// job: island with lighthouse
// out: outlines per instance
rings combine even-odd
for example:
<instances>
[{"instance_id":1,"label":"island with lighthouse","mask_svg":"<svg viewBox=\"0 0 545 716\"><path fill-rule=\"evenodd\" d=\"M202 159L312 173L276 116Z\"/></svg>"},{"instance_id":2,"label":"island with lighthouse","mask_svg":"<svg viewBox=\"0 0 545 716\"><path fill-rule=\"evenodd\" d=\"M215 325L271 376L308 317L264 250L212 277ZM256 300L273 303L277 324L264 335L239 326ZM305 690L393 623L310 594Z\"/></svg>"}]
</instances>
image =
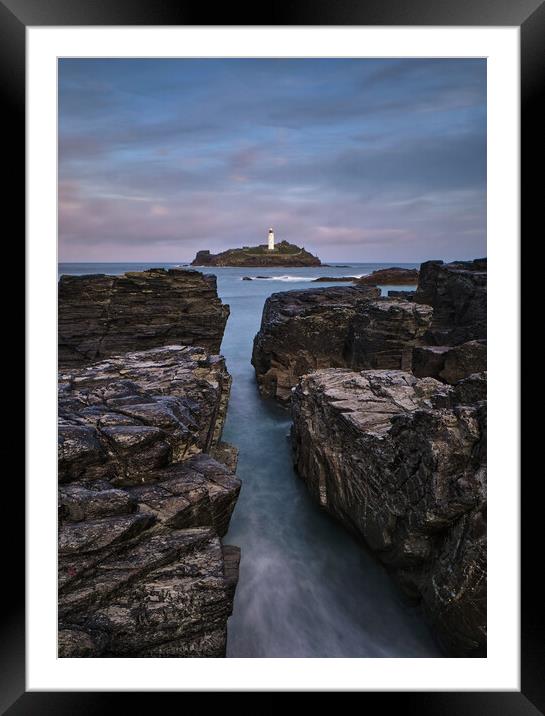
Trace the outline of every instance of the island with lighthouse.
<instances>
[{"instance_id":1,"label":"island with lighthouse","mask_svg":"<svg viewBox=\"0 0 545 716\"><path fill-rule=\"evenodd\" d=\"M275 244L275 232L270 228L268 234L267 244L230 249L213 255L209 250L199 250L191 264L193 266L255 267L301 267L308 266L313 267L322 265L320 259L303 248L283 240Z\"/></svg>"}]
</instances>

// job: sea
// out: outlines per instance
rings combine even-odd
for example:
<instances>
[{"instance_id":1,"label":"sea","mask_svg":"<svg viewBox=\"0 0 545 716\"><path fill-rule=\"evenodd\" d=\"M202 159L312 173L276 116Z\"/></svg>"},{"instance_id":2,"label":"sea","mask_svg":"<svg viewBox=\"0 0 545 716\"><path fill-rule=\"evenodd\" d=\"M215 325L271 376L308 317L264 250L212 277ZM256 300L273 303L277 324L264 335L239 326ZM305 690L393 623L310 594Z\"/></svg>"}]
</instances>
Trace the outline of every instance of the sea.
<instances>
[{"instance_id":1,"label":"sea","mask_svg":"<svg viewBox=\"0 0 545 716\"><path fill-rule=\"evenodd\" d=\"M418 606L409 603L374 556L310 498L303 483L292 468L289 412L273 401L260 398L251 361L252 340L259 329L264 301L273 292L331 285L311 282L315 277L362 276L380 268L395 266L418 269L418 263L334 263L327 266L285 269L212 267L194 269L217 276L218 294L231 308L221 349L233 380L223 439L239 447L238 473L243 485L224 543L241 547L240 577L236 592L233 614L228 621L228 657L439 657L443 656ZM182 263L60 263L58 275L115 274L161 267L187 267ZM411 290L409 286L380 286L383 294L392 289Z\"/></svg>"}]
</instances>

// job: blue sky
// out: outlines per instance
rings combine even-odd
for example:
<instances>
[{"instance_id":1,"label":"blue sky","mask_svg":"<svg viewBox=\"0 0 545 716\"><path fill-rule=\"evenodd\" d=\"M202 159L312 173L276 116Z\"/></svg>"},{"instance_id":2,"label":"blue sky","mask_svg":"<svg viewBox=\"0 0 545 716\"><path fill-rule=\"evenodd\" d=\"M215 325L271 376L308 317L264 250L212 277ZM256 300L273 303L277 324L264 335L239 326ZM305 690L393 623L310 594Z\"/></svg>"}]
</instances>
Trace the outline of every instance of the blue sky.
<instances>
[{"instance_id":1,"label":"blue sky","mask_svg":"<svg viewBox=\"0 0 545 716\"><path fill-rule=\"evenodd\" d=\"M277 239L297 243L328 261L421 261L429 258L460 259L486 255L486 60L444 59L269 59L174 59L112 60L64 59L59 61L59 260L64 261L187 261L200 249L216 250L265 242L269 226L274 227Z\"/></svg>"}]
</instances>

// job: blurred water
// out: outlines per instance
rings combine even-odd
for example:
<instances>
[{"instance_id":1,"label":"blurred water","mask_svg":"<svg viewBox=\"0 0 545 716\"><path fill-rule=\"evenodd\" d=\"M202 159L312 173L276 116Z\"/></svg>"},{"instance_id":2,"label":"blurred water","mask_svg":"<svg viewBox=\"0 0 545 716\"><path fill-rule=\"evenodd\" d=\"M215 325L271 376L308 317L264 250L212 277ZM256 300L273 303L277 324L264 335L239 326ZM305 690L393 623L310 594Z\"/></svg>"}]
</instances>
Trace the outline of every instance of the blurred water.
<instances>
[{"instance_id":1,"label":"blurred water","mask_svg":"<svg viewBox=\"0 0 545 716\"><path fill-rule=\"evenodd\" d=\"M290 414L271 401L261 400L250 361L253 338L259 327L264 300L271 292L309 287L309 278L320 276L361 275L392 264L359 264L343 267L278 269L216 268L202 270L217 275L219 295L232 309L221 348L234 380L223 438L240 448L238 473L244 483L225 542L241 546L242 557L233 615L229 620L228 657L433 657L441 654L418 609L407 605L380 564L337 523L326 514L310 499L302 482L293 471L289 438ZM60 264L58 273L121 273L165 264ZM269 280L242 281L242 276L276 276ZM418 264L397 264L414 268Z\"/></svg>"}]
</instances>

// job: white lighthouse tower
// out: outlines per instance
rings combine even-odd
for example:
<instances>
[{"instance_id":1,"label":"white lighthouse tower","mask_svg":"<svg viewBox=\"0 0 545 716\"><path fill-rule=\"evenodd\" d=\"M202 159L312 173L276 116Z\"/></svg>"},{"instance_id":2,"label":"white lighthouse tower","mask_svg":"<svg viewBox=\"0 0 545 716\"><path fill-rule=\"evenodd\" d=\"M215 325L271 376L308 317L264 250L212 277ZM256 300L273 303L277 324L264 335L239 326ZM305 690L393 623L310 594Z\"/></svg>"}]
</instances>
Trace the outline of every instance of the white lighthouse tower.
<instances>
[{"instance_id":1,"label":"white lighthouse tower","mask_svg":"<svg viewBox=\"0 0 545 716\"><path fill-rule=\"evenodd\" d=\"M273 229L271 228L270 227L268 234L268 250L270 251L274 251L274 244L275 242Z\"/></svg>"}]
</instances>

